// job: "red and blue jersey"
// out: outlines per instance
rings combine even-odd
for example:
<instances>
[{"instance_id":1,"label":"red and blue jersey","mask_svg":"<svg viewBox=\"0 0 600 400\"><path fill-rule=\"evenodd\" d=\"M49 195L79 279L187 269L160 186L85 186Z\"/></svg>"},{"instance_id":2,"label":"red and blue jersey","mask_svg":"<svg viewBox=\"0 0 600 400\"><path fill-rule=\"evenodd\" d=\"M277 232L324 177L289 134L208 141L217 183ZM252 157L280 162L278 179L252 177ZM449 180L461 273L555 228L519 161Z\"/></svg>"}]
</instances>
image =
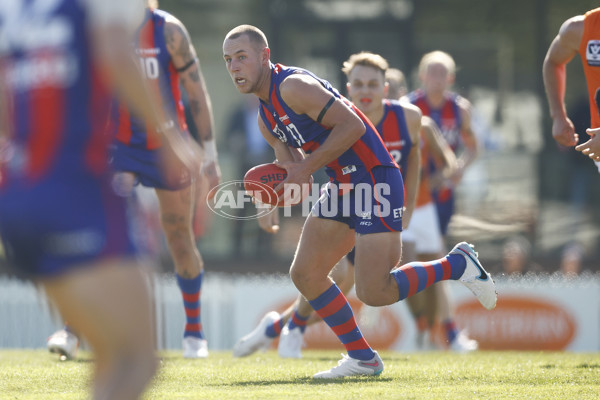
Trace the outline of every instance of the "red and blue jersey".
<instances>
[{"instance_id":1,"label":"red and blue jersey","mask_svg":"<svg viewBox=\"0 0 600 400\"><path fill-rule=\"evenodd\" d=\"M448 91L445 95L445 99L441 107L435 108L430 105L426 97L425 92L421 89L417 90L412 92L407 96L410 102L420 108L423 115L431 117L437 124L443 136L451 148L455 152L462 142L461 131L462 120L458 103L460 99L459 95Z\"/></svg>"},{"instance_id":2,"label":"red and blue jersey","mask_svg":"<svg viewBox=\"0 0 600 400\"><path fill-rule=\"evenodd\" d=\"M0 102L7 118L5 126L11 145L10 154L3 160L0 193L0 234L9 263L27 276L56 276L74 268L79 268L99 259L132 256L135 252L125 200L115 195L111 185L107 149L113 137L106 128L109 118L111 95L102 77L91 34L93 25L100 22L97 11L106 6L80 0L54 0L50 1L15 1L8 7L0 6L0 82L3 97Z\"/></svg>"},{"instance_id":3,"label":"red and blue jersey","mask_svg":"<svg viewBox=\"0 0 600 400\"><path fill-rule=\"evenodd\" d=\"M405 177L407 166L408 157L413 145L407 125L404 110L399 101L386 99L384 101L384 112L383 117L380 122L375 126L383 141L385 146L393 157L394 161L398 164L403 175Z\"/></svg>"},{"instance_id":4,"label":"red and blue jersey","mask_svg":"<svg viewBox=\"0 0 600 400\"><path fill-rule=\"evenodd\" d=\"M136 33L134 46L143 75L151 84L152 89L158 91L162 104L162 108L170 115L175 116L182 132L187 130L184 113L184 108L180 93L178 72L173 64L167 48L164 33L165 21L169 14L161 10L146 9L144 21ZM117 112L113 113L113 122L117 124L116 140L130 147L148 150L153 150L161 147L162 143L159 135L156 131L156 127L149 126L139 118L129 112L125 106L119 106Z\"/></svg>"},{"instance_id":5,"label":"red and blue jersey","mask_svg":"<svg viewBox=\"0 0 600 400\"><path fill-rule=\"evenodd\" d=\"M413 92L408 95L409 100L415 105L421 109L423 115L431 117L439 127L444 138L455 153L462 143L461 130L462 120L458 103L460 100L460 96L451 92L445 93L445 100L441 107L435 109L428 103L424 90L420 89ZM444 187L440 189L433 191L432 195L435 202L441 231L444 236L447 232L451 216L454 212L454 191L452 187ZM427 173L432 173L437 169L431 158L428 161ZM421 171L425 171L424 165Z\"/></svg>"},{"instance_id":6,"label":"red and blue jersey","mask_svg":"<svg viewBox=\"0 0 600 400\"><path fill-rule=\"evenodd\" d=\"M56 0L43 7L36 6L35 2L19 2L14 5L22 11L15 10L9 15L0 15L0 76L3 82L3 97L0 101L8 110L8 131L14 152L9 163L3 166L2 185L6 191L9 186L18 185L31 186L43 179L69 174L75 171L99 176L107 169L106 146L111 139L105 130L110 104L109 95L93 59L90 33L87 28L90 16L79 0Z\"/></svg>"},{"instance_id":7,"label":"red and blue jersey","mask_svg":"<svg viewBox=\"0 0 600 400\"><path fill-rule=\"evenodd\" d=\"M358 183L363 175L378 166L399 168L386 148L379 134L367 117L325 80L319 78L310 72L304 69L277 64L272 66L270 92L268 104L261 100L261 105L259 110L262 120L274 136L291 147L302 149L308 154L316 150L328 137L333 129L315 121L305 114L300 115L295 113L281 98L279 87L285 78L296 73L307 74L315 79L334 96L342 101L362 120L366 127L366 131L357 142L340 156L326 166L326 172L334 183Z\"/></svg>"}]
</instances>

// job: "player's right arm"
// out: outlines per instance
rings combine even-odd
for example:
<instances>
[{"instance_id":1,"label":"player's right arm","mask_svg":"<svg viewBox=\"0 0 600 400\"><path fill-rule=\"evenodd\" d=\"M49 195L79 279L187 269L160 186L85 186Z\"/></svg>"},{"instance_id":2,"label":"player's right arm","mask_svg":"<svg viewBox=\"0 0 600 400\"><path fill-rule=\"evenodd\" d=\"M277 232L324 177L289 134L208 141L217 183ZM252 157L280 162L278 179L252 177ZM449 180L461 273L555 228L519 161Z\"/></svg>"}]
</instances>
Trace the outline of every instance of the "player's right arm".
<instances>
[{"instance_id":1,"label":"player's right arm","mask_svg":"<svg viewBox=\"0 0 600 400\"><path fill-rule=\"evenodd\" d=\"M429 153L433 159L437 167L436 174L431 176L429 182L432 190L440 187L444 181L448 180L455 173L458 168L458 164L456 156L444 138L434 120L429 117L424 116L422 120L422 133L429 147Z\"/></svg>"},{"instance_id":2,"label":"player's right arm","mask_svg":"<svg viewBox=\"0 0 600 400\"><path fill-rule=\"evenodd\" d=\"M568 118L564 101L566 85L566 66L576 54L583 36L584 30L584 16L576 16L565 21L561 27L558 34L554 39L551 44L546 55L543 65L543 76L547 99L549 104L550 114L553 120L552 133L555 140L560 144L566 146L574 146L578 141L578 135L574 132L574 127L570 119Z\"/></svg>"},{"instance_id":3,"label":"player's right arm","mask_svg":"<svg viewBox=\"0 0 600 400\"><path fill-rule=\"evenodd\" d=\"M93 55L96 63L101 69L105 78L117 93L136 113L155 126L159 126L166 121L156 112L158 108L153 102L153 96L150 96L134 58L133 50L131 44L135 30L143 20L143 11L142 2L135 0L128 0L121 3L123 8L119 9L119 1L115 0L98 1L92 0L87 0L91 22L91 27L93 50Z\"/></svg>"},{"instance_id":4,"label":"player's right arm","mask_svg":"<svg viewBox=\"0 0 600 400\"><path fill-rule=\"evenodd\" d=\"M298 149L291 148L273 136L267 127L259 114L258 117L258 127L264 138L273 149L275 153L276 160L281 162L294 161L300 161L304 158L302 152ZM262 214L258 219L259 226L266 232L274 234L279 231L279 210L275 210L269 213ZM268 205L262 205L266 207Z\"/></svg>"},{"instance_id":5,"label":"player's right arm","mask_svg":"<svg viewBox=\"0 0 600 400\"><path fill-rule=\"evenodd\" d=\"M219 184L221 177L221 172L218 163L217 149L214 134L214 123L211 100L207 90L205 81L197 55L185 26L177 19L171 15L166 18L164 32L168 50L173 64L178 71L180 82L188 97L190 113L198 131L199 140L203 150L204 158L204 164L203 171L209 182L211 188Z\"/></svg>"}]
</instances>

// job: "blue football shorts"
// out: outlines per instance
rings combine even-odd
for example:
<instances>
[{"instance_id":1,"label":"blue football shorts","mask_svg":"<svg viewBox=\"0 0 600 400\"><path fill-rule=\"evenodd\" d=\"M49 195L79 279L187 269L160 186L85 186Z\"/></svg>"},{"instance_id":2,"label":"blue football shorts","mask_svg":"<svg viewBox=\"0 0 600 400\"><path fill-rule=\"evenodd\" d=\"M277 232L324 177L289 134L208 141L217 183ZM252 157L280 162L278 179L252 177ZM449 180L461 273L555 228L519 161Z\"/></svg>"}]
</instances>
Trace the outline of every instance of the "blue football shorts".
<instances>
[{"instance_id":1,"label":"blue football shorts","mask_svg":"<svg viewBox=\"0 0 600 400\"><path fill-rule=\"evenodd\" d=\"M346 224L358 234L365 234L385 232L402 232L402 216L404 205L404 186L400 170L396 168L380 166L374 168L369 172L365 173L361 179L344 193L340 193L339 189L344 187L330 182L323 191L318 202L314 204L311 213L318 217L338 221Z\"/></svg>"}]
</instances>

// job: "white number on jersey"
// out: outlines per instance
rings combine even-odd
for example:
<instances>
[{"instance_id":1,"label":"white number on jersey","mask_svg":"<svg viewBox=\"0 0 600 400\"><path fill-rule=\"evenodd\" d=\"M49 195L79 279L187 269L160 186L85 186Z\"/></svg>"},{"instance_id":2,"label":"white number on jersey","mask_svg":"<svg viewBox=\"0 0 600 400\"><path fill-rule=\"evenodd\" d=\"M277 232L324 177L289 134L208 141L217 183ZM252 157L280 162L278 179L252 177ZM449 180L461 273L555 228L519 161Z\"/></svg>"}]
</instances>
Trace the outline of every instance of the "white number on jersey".
<instances>
[{"instance_id":1,"label":"white number on jersey","mask_svg":"<svg viewBox=\"0 0 600 400\"><path fill-rule=\"evenodd\" d=\"M145 57L140 59L140 65L144 78L149 79L157 79L159 76L159 65L158 61L156 57Z\"/></svg>"},{"instance_id":2,"label":"white number on jersey","mask_svg":"<svg viewBox=\"0 0 600 400\"><path fill-rule=\"evenodd\" d=\"M389 151L393 158L396 163L400 163L402 156L402 154L400 150L391 150Z\"/></svg>"}]
</instances>

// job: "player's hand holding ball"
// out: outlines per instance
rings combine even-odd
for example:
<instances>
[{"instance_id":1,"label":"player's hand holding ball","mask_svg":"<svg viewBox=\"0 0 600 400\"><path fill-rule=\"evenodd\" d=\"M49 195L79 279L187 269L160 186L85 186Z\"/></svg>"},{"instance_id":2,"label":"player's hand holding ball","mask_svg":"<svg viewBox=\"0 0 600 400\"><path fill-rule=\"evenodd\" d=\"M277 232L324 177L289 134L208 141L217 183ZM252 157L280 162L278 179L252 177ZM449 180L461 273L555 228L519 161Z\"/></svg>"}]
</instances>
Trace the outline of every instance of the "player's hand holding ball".
<instances>
[{"instance_id":1,"label":"player's hand holding ball","mask_svg":"<svg viewBox=\"0 0 600 400\"><path fill-rule=\"evenodd\" d=\"M284 205L292 205L299 204L310 192L310 187L314 181L314 180L310 172L306 171L302 162L281 162L277 161L273 164L285 170L287 174L287 178L274 189L279 193L283 189L283 199Z\"/></svg>"},{"instance_id":2,"label":"player's hand holding ball","mask_svg":"<svg viewBox=\"0 0 600 400\"><path fill-rule=\"evenodd\" d=\"M312 175L305 176L294 169L294 165L299 163L288 162L286 163L280 163L262 164L254 167L247 172L244 178L244 184L245 190L253 196L255 202L268 204L275 206L290 206L298 204L308 195L313 180ZM289 174L291 170L293 175Z\"/></svg>"}]
</instances>

